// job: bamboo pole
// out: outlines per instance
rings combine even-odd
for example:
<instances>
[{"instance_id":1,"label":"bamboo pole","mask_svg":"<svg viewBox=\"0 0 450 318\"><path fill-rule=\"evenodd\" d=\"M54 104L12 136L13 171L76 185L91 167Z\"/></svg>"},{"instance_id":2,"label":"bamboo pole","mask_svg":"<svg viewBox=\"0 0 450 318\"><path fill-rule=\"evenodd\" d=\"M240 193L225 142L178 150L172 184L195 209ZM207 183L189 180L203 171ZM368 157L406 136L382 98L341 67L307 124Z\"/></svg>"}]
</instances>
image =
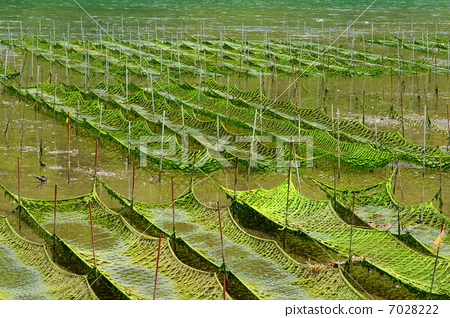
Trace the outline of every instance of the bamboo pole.
<instances>
[{"instance_id":1,"label":"bamboo pole","mask_svg":"<svg viewBox=\"0 0 450 318\"><path fill-rule=\"evenodd\" d=\"M438 237L439 238L440 238L438 242L437 247L434 265L433 271L431 284L430 287L430 296L431 298L434 283L435 279L436 272L439 258L439 254L440 250L442 237L444 233L445 227L444 219L443 218L441 225L441 231Z\"/></svg>"},{"instance_id":2,"label":"bamboo pole","mask_svg":"<svg viewBox=\"0 0 450 318\"><path fill-rule=\"evenodd\" d=\"M128 84L129 80L128 69L128 55L126 55L126 60L125 71L126 79L125 83L126 87L126 111L128 114L129 102L129 93Z\"/></svg>"},{"instance_id":3,"label":"bamboo pole","mask_svg":"<svg viewBox=\"0 0 450 318\"><path fill-rule=\"evenodd\" d=\"M57 184L55 184L54 191L54 204L53 227L53 261L56 262L56 222L57 204Z\"/></svg>"},{"instance_id":4,"label":"bamboo pole","mask_svg":"<svg viewBox=\"0 0 450 318\"><path fill-rule=\"evenodd\" d=\"M427 120L427 102L425 102L424 106L424 110L423 129L423 141L422 166L423 164L422 171L422 202L426 201L425 200L425 194L424 196L425 188L425 172L426 152L426 140ZM426 92L425 94L425 100L426 98Z\"/></svg>"},{"instance_id":5,"label":"bamboo pole","mask_svg":"<svg viewBox=\"0 0 450 318\"><path fill-rule=\"evenodd\" d=\"M161 249L162 234L160 231L159 235L158 244L157 254L156 265L155 278L154 283L153 300L156 300L156 294L158 278L159 265Z\"/></svg>"},{"instance_id":6,"label":"bamboo pole","mask_svg":"<svg viewBox=\"0 0 450 318\"><path fill-rule=\"evenodd\" d=\"M223 232L222 223L221 212L220 203L219 201L217 202L218 214L219 226L221 243L221 247L223 266L225 263L225 252L224 243Z\"/></svg>"},{"instance_id":7,"label":"bamboo pole","mask_svg":"<svg viewBox=\"0 0 450 318\"><path fill-rule=\"evenodd\" d=\"M253 158L254 147L255 139L256 128L257 114L257 110L255 109L254 119L253 126L253 130L251 140L249 158L249 162L247 174L247 182L249 179Z\"/></svg>"},{"instance_id":8,"label":"bamboo pole","mask_svg":"<svg viewBox=\"0 0 450 318\"><path fill-rule=\"evenodd\" d=\"M376 149L378 150L379 147L378 142L378 134L377 121L377 117L375 114L374 119L375 137L375 141Z\"/></svg>"},{"instance_id":9,"label":"bamboo pole","mask_svg":"<svg viewBox=\"0 0 450 318\"><path fill-rule=\"evenodd\" d=\"M21 159L19 158L17 158L18 168L17 172L18 176L18 198L19 218L18 216L19 222L19 230L21 230L21 208L22 210L21 203Z\"/></svg>"},{"instance_id":10,"label":"bamboo pole","mask_svg":"<svg viewBox=\"0 0 450 318\"><path fill-rule=\"evenodd\" d=\"M353 226L354 220L355 208L356 192L353 192L352 209L351 225L350 230L349 250L348 263L349 267L352 259L352 249L353 231ZM336 198L335 196L335 200L336 202Z\"/></svg>"},{"instance_id":11,"label":"bamboo pole","mask_svg":"<svg viewBox=\"0 0 450 318\"><path fill-rule=\"evenodd\" d=\"M163 155L164 137L165 119L165 110L163 110L162 117L162 132L161 139L160 156L159 174L159 183L161 183L162 171L163 159Z\"/></svg>"},{"instance_id":12,"label":"bamboo pole","mask_svg":"<svg viewBox=\"0 0 450 318\"><path fill-rule=\"evenodd\" d=\"M301 134L301 117L299 114L298 119L298 145L300 151L301 141L302 143ZM301 194L302 191L301 184L301 180L299 172L299 164L297 164L296 167L296 171L298 183L298 189ZM308 154L306 156L306 166L309 166L308 161ZM308 151L306 152L308 153Z\"/></svg>"},{"instance_id":13,"label":"bamboo pole","mask_svg":"<svg viewBox=\"0 0 450 318\"><path fill-rule=\"evenodd\" d=\"M401 112L401 118L402 132L402 136L405 137L404 120L404 109L403 98L403 94L404 93L400 92L400 96Z\"/></svg>"},{"instance_id":14,"label":"bamboo pole","mask_svg":"<svg viewBox=\"0 0 450 318\"><path fill-rule=\"evenodd\" d=\"M229 107L229 91L230 81L230 77L231 76L227 75L227 86L226 103L226 117L228 121L229 119L228 109ZM450 135L450 122L449 124L449 137Z\"/></svg>"},{"instance_id":15,"label":"bamboo pole","mask_svg":"<svg viewBox=\"0 0 450 318\"><path fill-rule=\"evenodd\" d=\"M288 183L287 194L285 210L285 227L289 226L288 225L289 204L290 187L291 181L291 175L292 159L292 155L293 143L291 140L290 146L290 150L289 157L290 155L288 170Z\"/></svg>"},{"instance_id":16,"label":"bamboo pole","mask_svg":"<svg viewBox=\"0 0 450 318\"><path fill-rule=\"evenodd\" d=\"M96 259L95 244L95 235L93 226L92 207L92 201L90 200L88 201L89 211L90 224L91 236L91 240L93 256L94 267L97 267Z\"/></svg>"},{"instance_id":17,"label":"bamboo pole","mask_svg":"<svg viewBox=\"0 0 450 318\"><path fill-rule=\"evenodd\" d=\"M219 143L220 133L220 124L219 117L217 114L216 119L216 129L217 139L217 143Z\"/></svg>"},{"instance_id":18,"label":"bamboo pole","mask_svg":"<svg viewBox=\"0 0 450 318\"><path fill-rule=\"evenodd\" d=\"M448 128L447 126L448 132L448 140L447 151L449 151L450 141L450 118L449 105L450 104L446 103L447 120Z\"/></svg>"},{"instance_id":19,"label":"bamboo pole","mask_svg":"<svg viewBox=\"0 0 450 318\"><path fill-rule=\"evenodd\" d=\"M131 196L130 215L130 222L132 226L133 224L133 216L134 202L135 188L136 170L136 162L133 163L132 178L132 183Z\"/></svg>"},{"instance_id":20,"label":"bamboo pole","mask_svg":"<svg viewBox=\"0 0 450 318\"><path fill-rule=\"evenodd\" d=\"M191 174L190 186L192 189L194 179L194 175L196 166L197 152L196 150L194 153L194 155L192 167Z\"/></svg>"},{"instance_id":21,"label":"bamboo pole","mask_svg":"<svg viewBox=\"0 0 450 318\"><path fill-rule=\"evenodd\" d=\"M222 257L223 275L223 299L226 300L227 298L227 285L226 272L227 272L225 264L225 244L223 238L222 219L220 212L220 203L221 202L217 201L217 214L219 218L220 241L220 243L222 247Z\"/></svg>"},{"instance_id":22,"label":"bamboo pole","mask_svg":"<svg viewBox=\"0 0 450 318\"><path fill-rule=\"evenodd\" d=\"M225 255L224 240L223 235L223 231L221 215L220 202L218 201L217 200L218 217L221 243L222 261L223 261L222 265L223 273L223 300L226 300L227 287L226 286L226 274Z\"/></svg>"},{"instance_id":23,"label":"bamboo pole","mask_svg":"<svg viewBox=\"0 0 450 318\"><path fill-rule=\"evenodd\" d=\"M439 159L440 163L439 161L439 192L442 197L442 156L440 156ZM441 210L440 212L442 212Z\"/></svg>"},{"instance_id":24,"label":"bamboo pole","mask_svg":"<svg viewBox=\"0 0 450 318\"><path fill-rule=\"evenodd\" d=\"M95 149L94 166L94 183L96 183L97 171L98 162L99 148L99 142L97 139L95 145Z\"/></svg>"},{"instance_id":25,"label":"bamboo pole","mask_svg":"<svg viewBox=\"0 0 450 318\"><path fill-rule=\"evenodd\" d=\"M362 103L362 109L363 113L362 116L363 114L362 121L363 125L365 125L365 90L363 90Z\"/></svg>"},{"instance_id":26,"label":"bamboo pole","mask_svg":"<svg viewBox=\"0 0 450 318\"><path fill-rule=\"evenodd\" d=\"M338 180L340 180L341 172L341 158L340 139L340 113L338 108L337 111L337 153L338 157L337 168L338 169L337 174Z\"/></svg>"},{"instance_id":27,"label":"bamboo pole","mask_svg":"<svg viewBox=\"0 0 450 318\"><path fill-rule=\"evenodd\" d=\"M175 236L176 229L175 228L175 204L174 187L174 179L172 176L171 181L171 193L172 205L171 203L172 209L172 217L173 235Z\"/></svg>"},{"instance_id":28,"label":"bamboo pole","mask_svg":"<svg viewBox=\"0 0 450 318\"><path fill-rule=\"evenodd\" d=\"M239 159L238 157L235 157L235 164L234 183L234 187L233 196L235 200L236 198L237 189L238 175Z\"/></svg>"},{"instance_id":29,"label":"bamboo pole","mask_svg":"<svg viewBox=\"0 0 450 318\"><path fill-rule=\"evenodd\" d=\"M131 154L131 121L128 121L128 131L127 135L128 139L128 159L130 162Z\"/></svg>"},{"instance_id":30,"label":"bamboo pole","mask_svg":"<svg viewBox=\"0 0 450 318\"><path fill-rule=\"evenodd\" d=\"M227 288L226 273L223 273L223 283L222 281L223 287L223 300L227 300Z\"/></svg>"},{"instance_id":31,"label":"bamboo pole","mask_svg":"<svg viewBox=\"0 0 450 318\"><path fill-rule=\"evenodd\" d=\"M68 141L67 139L68 144L68 148L67 163L68 169L67 180L68 184L70 184L70 180L71 164L71 157L70 159L71 151L71 133L70 135L71 129L70 113L69 111L67 118L67 131Z\"/></svg>"}]
</instances>

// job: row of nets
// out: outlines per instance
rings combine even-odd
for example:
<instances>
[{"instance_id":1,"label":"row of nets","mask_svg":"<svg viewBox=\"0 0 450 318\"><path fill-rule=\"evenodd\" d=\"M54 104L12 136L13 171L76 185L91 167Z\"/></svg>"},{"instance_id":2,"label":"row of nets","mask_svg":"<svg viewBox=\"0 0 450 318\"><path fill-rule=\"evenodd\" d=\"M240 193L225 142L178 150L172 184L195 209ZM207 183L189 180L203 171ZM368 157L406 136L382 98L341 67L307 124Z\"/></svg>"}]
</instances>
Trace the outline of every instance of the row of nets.
<instances>
[{"instance_id":1,"label":"row of nets","mask_svg":"<svg viewBox=\"0 0 450 318\"><path fill-rule=\"evenodd\" d=\"M167 232L171 232L175 228L176 236L184 239L190 246L199 251L216 264L224 262L226 269L231 271L236 275L261 299L360 299L364 298L346 280L340 270L333 265L323 266L322 270L314 271L317 266L297 262L282 250L275 241L262 239L246 233L235 221L229 208L223 206L220 210L222 228L224 239L224 256L221 251L220 230L218 208L206 206L199 201L192 188L187 192L174 200L175 217L172 213L172 203L162 204L149 204L136 201L132 202L104 184L112 197L120 201L124 206L123 210L126 214L130 208Z\"/></svg>"},{"instance_id":2,"label":"row of nets","mask_svg":"<svg viewBox=\"0 0 450 318\"><path fill-rule=\"evenodd\" d=\"M434 278L434 283L431 297L436 298L450 298L450 292L448 283L450 263L447 259L437 259L432 256L421 253L410 248L393 236L390 232L375 228L368 228L353 226L345 222L334 210L332 204L328 201L313 200L297 192L293 184L289 186L290 182L286 181L274 189L257 189L249 191L238 191L235 198L232 191L225 189L229 196L233 198L240 209L250 208L263 218L267 219L281 227L307 234L316 241L344 255L350 254L363 259L370 266L374 267L397 280L409 288L424 296L430 294L431 284Z\"/></svg>"},{"instance_id":3,"label":"row of nets","mask_svg":"<svg viewBox=\"0 0 450 318\"><path fill-rule=\"evenodd\" d=\"M357 189L338 189L317 180L314 180L326 193L330 199L335 199L345 207L352 207L354 196L355 206L354 211L357 216L364 221L367 225L389 231L394 234L400 234L407 233L411 234L413 238L419 242L423 248L430 251L430 253L435 253L437 247L435 243L436 239L441 234L443 223L445 228L450 227L450 220L437 209L434 204L442 204L440 192L430 200L417 205L405 205L398 200L393 193L393 182L394 175L392 177L380 183L371 185ZM450 258L450 236L444 235L440 244L439 255L446 258Z\"/></svg>"},{"instance_id":4,"label":"row of nets","mask_svg":"<svg viewBox=\"0 0 450 318\"><path fill-rule=\"evenodd\" d=\"M56 205L56 235L64 241L75 250L77 255L90 265L95 267L124 293L131 299L152 299L155 292L154 288L158 253L159 239L137 231L121 216L108 208L99 198L95 188L92 193L82 196L63 200L53 201L37 200L22 198L19 205L35 219L45 231L49 232L54 227L54 209ZM197 270L182 263L175 255L167 238L163 238L160 245L156 299L223 299L223 289L215 274ZM90 209L91 204L93 231L90 225ZM95 249L95 260L92 245L93 240Z\"/></svg>"}]
</instances>

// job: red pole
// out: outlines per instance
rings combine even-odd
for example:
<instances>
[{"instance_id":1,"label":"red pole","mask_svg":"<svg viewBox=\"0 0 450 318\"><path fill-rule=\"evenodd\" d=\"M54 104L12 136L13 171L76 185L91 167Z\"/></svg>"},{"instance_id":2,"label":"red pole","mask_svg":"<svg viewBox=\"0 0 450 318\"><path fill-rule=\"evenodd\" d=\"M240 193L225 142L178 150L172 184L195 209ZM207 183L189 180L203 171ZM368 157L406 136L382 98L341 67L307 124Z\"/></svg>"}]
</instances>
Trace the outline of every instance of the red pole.
<instances>
[{"instance_id":1,"label":"red pole","mask_svg":"<svg viewBox=\"0 0 450 318\"><path fill-rule=\"evenodd\" d=\"M94 267L98 266L97 265L96 263L95 246L95 237L93 225L92 210L92 201L90 200L88 201L89 209L90 222L91 234L91 240L93 255Z\"/></svg>"},{"instance_id":2,"label":"red pole","mask_svg":"<svg viewBox=\"0 0 450 318\"><path fill-rule=\"evenodd\" d=\"M158 276L159 264L161 247L162 235L162 233L159 234L158 247L156 263L156 269L154 287L153 300L157 299L156 298L156 292Z\"/></svg>"},{"instance_id":3,"label":"red pole","mask_svg":"<svg viewBox=\"0 0 450 318\"><path fill-rule=\"evenodd\" d=\"M223 273L223 300L227 300L227 294L226 296L227 292L226 277L226 275L227 274Z\"/></svg>"}]
</instances>

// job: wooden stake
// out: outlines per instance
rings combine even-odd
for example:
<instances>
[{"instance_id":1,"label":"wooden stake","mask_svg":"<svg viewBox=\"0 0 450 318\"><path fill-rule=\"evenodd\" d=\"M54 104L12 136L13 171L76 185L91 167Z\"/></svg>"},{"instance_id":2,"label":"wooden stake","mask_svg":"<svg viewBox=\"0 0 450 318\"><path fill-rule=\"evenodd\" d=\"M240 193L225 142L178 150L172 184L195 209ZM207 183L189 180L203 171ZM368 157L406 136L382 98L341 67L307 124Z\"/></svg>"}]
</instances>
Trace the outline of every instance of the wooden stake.
<instances>
[{"instance_id":1,"label":"wooden stake","mask_svg":"<svg viewBox=\"0 0 450 318\"><path fill-rule=\"evenodd\" d=\"M176 231L175 226L175 204L174 187L174 179L172 176L171 181L171 187L172 205L172 212L173 230L173 234L174 236Z\"/></svg>"},{"instance_id":2,"label":"wooden stake","mask_svg":"<svg viewBox=\"0 0 450 318\"><path fill-rule=\"evenodd\" d=\"M56 221L57 203L57 184L55 184L54 191L54 207L53 230L53 261L56 262Z\"/></svg>"},{"instance_id":3,"label":"wooden stake","mask_svg":"<svg viewBox=\"0 0 450 318\"><path fill-rule=\"evenodd\" d=\"M57 234L56 233L56 219L57 203L57 184L55 184L54 191L54 217L53 224L54 222L53 231L53 235Z\"/></svg>"},{"instance_id":4,"label":"wooden stake","mask_svg":"<svg viewBox=\"0 0 450 318\"><path fill-rule=\"evenodd\" d=\"M70 137L71 128L70 113L69 111L67 118L67 127L68 145L68 153L67 157L68 163L67 161L68 168L68 172L67 179L69 185L70 183L70 179L71 161L70 155L71 153L71 135Z\"/></svg>"},{"instance_id":5,"label":"wooden stake","mask_svg":"<svg viewBox=\"0 0 450 318\"><path fill-rule=\"evenodd\" d=\"M376 147L377 151L379 149L378 144L378 136L377 121L377 117L376 115L374 116L375 136Z\"/></svg>"},{"instance_id":6,"label":"wooden stake","mask_svg":"<svg viewBox=\"0 0 450 318\"><path fill-rule=\"evenodd\" d=\"M221 211L220 207L220 203L218 200L217 204L218 212L219 228L220 232L221 246L222 258L224 264L225 262L225 255L224 242L222 226Z\"/></svg>"},{"instance_id":7,"label":"wooden stake","mask_svg":"<svg viewBox=\"0 0 450 318\"><path fill-rule=\"evenodd\" d=\"M159 175L159 183L161 183L162 171L163 159L163 155L164 137L165 119L165 110L163 110L162 117L162 130L161 141L160 154L160 158Z\"/></svg>"},{"instance_id":8,"label":"wooden stake","mask_svg":"<svg viewBox=\"0 0 450 318\"><path fill-rule=\"evenodd\" d=\"M450 141L450 116L449 109L449 105L448 103L446 104L447 116L448 132L448 140L447 151L449 151Z\"/></svg>"},{"instance_id":9,"label":"wooden stake","mask_svg":"<svg viewBox=\"0 0 450 318\"><path fill-rule=\"evenodd\" d=\"M21 230L21 193L21 162L20 158L17 159L18 165L18 169L17 173L18 175L18 195L19 213L19 230Z\"/></svg>"},{"instance_id":10,"label":"wooden stake","mask_svg":"<svg viewBox=\"0 0 450 318\"><path fill-rule=\"evenodd\" d=\"M132 178L132 182L131 197L130 214L130 222L132 226L133 224L133 217L134 199L135 188L136 170L136 162L133 163Z\"/></svg>"},{"instance_id":11,"label":"wooden stake","mask_svg":"<svg viewBox=\"0 0 450 318\"><path fill-rule=\"evenodd\" d=\"M94 183L96 183L97 171L98 160L99 150L99 142L100 141L96 140L95 149L94 166Z\"/></svg>"},{"instance_id":12,"label":"wooden stake","mask_svg":"<svg viewBox=\"0 0 450 318\"><path fill-rule=\"evenodd\" d=\"M97 267L96 259L95 244L95 235L93 226L92 207L92 201L90 200L88 201L89 211L90 222L91 236L91 240L93 256L94 267Z\"/></svg>"},{"instance_id":13,"label":"wooden stake","mask_svg":"<svg viewBox=\"0 0 450 318\"><path fill-rule=\"evenodd\" d=\"M229 94L230 78L228 74L227 76L227 86L226 103L226 113L227 123L229 120L229 116L228 112L229 104ZM450 136L450 133L449 134Z\"/></svg>"},{"instance_id":14,"label":"wooden stake","mask_svg":"<svg viewBox=\"0 0 450 318\"><path fill-rule=\"evenodd\" d=\"M291 182L291 175L292 157L292 150L294 145L292 141L291 140L290 147L290 156L288 170L288 183L287 194L285 210L285 225L286 229L288 225L288 221L289 203L290 186Z\"/></svg>"},{"instance_id":15,"label":"wooden stake","mask_svg":"<svg viewBox=\"0 0 450 318\"><path fill-rule=\"evenodd\" d=\"M356 192L353 192L352 209L352 214L350 232L349 251L348 263L350 267L350 265L352 258L352 248L353 230L353 224L354 220L355 208ZM336 198L335 196L335 200L336 202Z\"/></svg>"},{"instance_id":16,"label":"wooden stake","mask_svg":"<svg viewBox=\"0 0 450 318\"><path fill-rule=\"evenodd\" d=\"M237 156L235 159L235 166L234 183L234 191L233 196L234 194L234 199L236 199L236 195L238 175L239 158Z\"/></svg>"},{"instance_id":17,"label":"wooden stake","mask_svg":"<svg viewBox=\"0 0 450 318\"><path fill-rule=\"evenodd\" d=\"M223 273L223 300L227 300L227 288L226 277L226 273Z\"/></svg>"},{"instance_id":18,"label":"wooden stake","mask_svg":"<svg viewBox=\"0 0 450 318\"><path fill-rule=\"evenodd\" d=\"M338 168L337 174L339 181L340 179L341 171L341 167L340 162L341 158L340 140L340 122L339 124L340 117L340 113L338 108L337 110L337 143L338 141L337 147L338 157L337 170Z\"/></svg>"},{"instance_id":19,"label":"wooden stake","mask_svg":"<svg viewBox=\"0 0 450 318\"><path fill-rule=\"evenodd\" d=\"M194 155L192 167L191 174L190 187L192 187L193 186L194 174L196 166L197 152L196 150L194 153Z\"/></svg>"},{"instance_id":20,"label":"wooden stake","mask_svg":"<svg viewBox=\"0 0 450 318\"><path fill-rule=\"evenodd\" d=\"M424 106L424 110L423 129L423 152L422 157L423 161L422 179L422 201L423 203L425 199L424 195L425 189L425 172L426 152L426 140L427 120L427 102L425 102ZM426 91L425 93L425 100L426 98Z\"/></svg>"},{"instance_id":21,"label":"wooden stake","mask_svg":"<svg viewBox=\"0 0 450 318\"><path fill-rule=\"evenodd\" d=\"M440 183L439 190L441 197L442 195L442 156L440 156L439 159L440 163L439 161L439 179Z\"/></svg>"},{"instance_id":22,"label":"wooden stake","mask_svg":"<svg viewBox=\"0 0 450 318\"><path fill-rule=\"evenodd\" d=\"M397 215L398 221L397 219L398 225L398 234L400 237L401 233L401 225L400 220L401 222L400 217L400 211L401 207L399 203L397 206Z\"/></svg>"},{"instance_id":23,"label":"wooden stake","mask_svg":"<svg viewBox=\"0 0 450 318\"><path fill-rule=\"evenodd\" d=\"M362 103L362 107L363 115L362 122L364 126L365 124L365 90L363 90Z\"/></svg>"},{"instance_id":24,"label":"wooden stake","mask_svg":"<svg viewBox=\"0 0 450 318\"><path fill-rule=\"evenodd\" d=\"M255 110L253 126L253 130L251 140L249 158L249 162L247 174L247 180L248 182L251 170L254 148L255 138L256 126L257 114L257 110Z\"/></svg>"},{"instance_id":25,"label":"wooden stake","mask_svg":"<svg viewBox=\"0 0 450 318\"><path fill-rule=\"evenodd\" d=\"M400 92L400 96L401 110L401 118L402 132L402 136L405 137L404 122L404 109L403 98L403 94L404 93Z\"/></svg>"},{"instance_id":26,"label":"wooden stake","mask_svg":"<svg viewBox=\"0 0 450 318\"><path fill-rule=\"evenodd\" d=\"M430 288L430 296L431 298L434 282L436 273L439 257L440 248L441 244L441 241L439 241L437 245L436 255L435 259L434 266ZM442 236L445 228L444 218L441 224L441 229L440 236Z\"/></svg>"},{"instance_id":27,"label":"wooden stake","mask_svg":"<svg viewBox=\"0 0 450 318\"><path fill-rule=\"evenodd\" d=\"M162 234L161 232L159 235L158 246L156 264L156 268L154 284L153 299L154 300L156 300L156 293L158 278L159 265L161 248Z\"/></svg>"}]
</instances>

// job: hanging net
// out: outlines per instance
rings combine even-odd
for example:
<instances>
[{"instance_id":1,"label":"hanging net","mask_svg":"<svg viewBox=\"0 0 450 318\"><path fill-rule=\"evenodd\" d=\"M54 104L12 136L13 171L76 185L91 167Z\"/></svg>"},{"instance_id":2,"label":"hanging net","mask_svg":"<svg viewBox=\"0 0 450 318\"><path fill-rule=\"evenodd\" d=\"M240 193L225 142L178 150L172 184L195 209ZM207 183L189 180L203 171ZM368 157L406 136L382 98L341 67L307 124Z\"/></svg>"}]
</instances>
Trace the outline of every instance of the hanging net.
<instances>
[{"instance_id":1,"label":"hanging net","mask_svg":"<svg viewBox=\"0 0 450 318\"><path fill-rule=\"evenodd\" d=\"M117 286L132 299L152 299L154 291L154 286L158 246L158 239L139 232L129 225L122 217L105 206L95 190L91 193L83 196L57 201L56 234L71 247L75 250L78 255L90 265L94 267L94 259L92 249L88 202L91 202L95 241L96 263L98 270ZM156 292L156 299L222 299L222 287L217 278L214 274L197 270L186 265L177 258L172 250L168 239L164 238L161 243L158 280ZM23 198L20 205L43 227L43 231L48 231L53 228L53 217L54 201L35 200Z\"/></svg>"},{"instance_id":2,"label":"hanging net","mask_svg":"<svg viewBox=\"0 0 450 318\"><path fill-rule=\"evenodd\" d=\"M315 265L299 263L293 259L281 249L275 241L267 240L250 235L240 228L233 218L229 208L221 207L221 216L224 239L225 260L226 268L236 275L261 299L362 299L363 297L349 284L336 264L323 264ZM223 262L221 251L220 229L217 208L206 206L199 201L192 189L185 194L175 199L175 220L176 235L182 238L191 246L202 253L215 264L219 264ZM132 207L136 212L169 233L173 229L172 208L171 203L163 204L150 204L134 201ZM124 211L128 211L132 202L104 184L111 196L124 204Z\"/></svg>"},{"instance_id":3,"label":"hanging net","mask_svg":"<svg viewBox=\"0 0 450 318\"><path fill-rule=\"evenodd\" d=\"M435 254L437 247L435 242L441 231L443 223L447 231L450 225L450 220L437 209L434 204L442 205L442 199L439 191L430 201L415 205L406 205L397 200L393 193L393 180L395 175L380 183L356 189L347 189L343 188L334 190L331 186L317 180L314 180L326 193L330 199L335 198L344 207L352 207L353 203L353 196L355 196L355 214L367 224L373 227L389 231L394 234L410 234L415 241L419 243L422 248L426 250L431 254ZM450 258L450 237L444 234L440 244L439 255L446 258ZM416 242L409 242L413 244Z\"/></svg>"},{"instance_id":4,"label":"hanging net","mask_svg":"<svg viewBox=\"0 0 450 318\"><path fill-rule=\"evenodd\" d=\"M7 299L87 299L97 299L88 282L86 276L80 276L72 274L63 270L57 266L51 260L44 245L35 243L27 240L18 235L13 229L5 217L0 217L0 275L2 278L0 282L0 298Z\"/></svg>"},{"instance_id":5,"label":"hanging net","mask_svg":"<svg viewBox=\"0 0 450 318\"><path fill-rule=\"evenodd\" d=\"M286 205L288 185L288 180L272 190L260 189L248 191L238 191L235 200L237 207L243 209L249 209L256 212L263 219L267 219L281 227L285 226L292 230L307 234L316 241L344 255L349 255L349 249L351 254L363 259L367 265L378 269L424 297L430 295L430 287L434 270L435 257L420 253L408 247L387 231L379 229L371 229L352 226L342 220L334 210L330 202L311 199L297 192L291 183L288 204L288 210L286 214ZM436 273L432 293L432 298L443 298L448 299L450 295L450 290L448 285L450 262L440 258L436 264ZM233 198L233 191L225 189L228 195Z\"/></svg>"}]
</instances>

